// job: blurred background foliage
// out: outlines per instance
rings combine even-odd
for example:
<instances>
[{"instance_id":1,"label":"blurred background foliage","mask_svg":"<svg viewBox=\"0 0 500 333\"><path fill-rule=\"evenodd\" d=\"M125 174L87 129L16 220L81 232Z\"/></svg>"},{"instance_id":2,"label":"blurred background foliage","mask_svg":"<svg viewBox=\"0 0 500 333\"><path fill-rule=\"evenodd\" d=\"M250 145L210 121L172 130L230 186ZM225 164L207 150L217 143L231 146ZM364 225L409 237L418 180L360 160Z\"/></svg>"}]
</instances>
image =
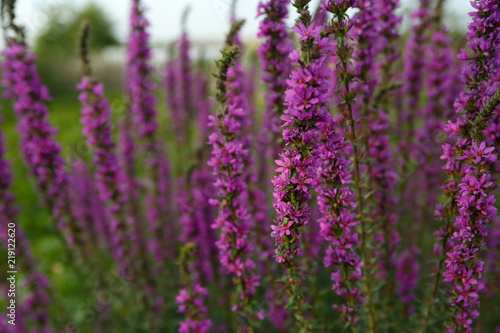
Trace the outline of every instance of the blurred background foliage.
<instances>
[{"instance_id":1,"label":"blurred background foliage","mask_svg":"<svg viewBox=\"0 0 500 333\"><path fill-rule=\"evenodd\" d=\"M101 51L107 47L119 45L119 42L114 32L112 23L102 8L95 3L90 3L78 10L66 4L53 7L51 15L52 19L48 21L47 25L41 29L36 39L34 47L35 52L41 58L48 58L52 56L75 57L76 53L79 33L82 21L88 20L92 28L92 34L90 35L88 45L90 50L95 51Z\"/></svg>"},{"instance_id":2,"label":"blurred background foliage","mask_svg":"<svg viewBox=\"0 0 500 333\"><path fill-rule=\"evenodd\" d=\"M78 9L67 3L49 7L48 21L45 26L41 28L35 38L33 48L38 57L38 67L40 75L51 92L52 96L69 95L76 96L75 85L81 75L78 54L78 42L82 21L88 20L92 28L89 43L89 47L92 53L93 62L99 77L109 89L120 89L122 76L122 63L103 60L103 52L111 48L120 46L120 42L116 35L113 23L102 7L96 3L92 2Z\"/></svg>"}]
</instances>

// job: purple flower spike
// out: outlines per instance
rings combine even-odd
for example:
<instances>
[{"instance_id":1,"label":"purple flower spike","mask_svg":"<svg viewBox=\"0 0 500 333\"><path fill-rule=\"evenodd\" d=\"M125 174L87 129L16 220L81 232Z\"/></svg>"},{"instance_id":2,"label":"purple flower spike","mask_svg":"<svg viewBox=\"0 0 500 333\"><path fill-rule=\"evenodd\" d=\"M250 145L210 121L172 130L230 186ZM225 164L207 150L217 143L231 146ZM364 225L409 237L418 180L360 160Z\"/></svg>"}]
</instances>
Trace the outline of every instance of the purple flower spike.
<instances>
[{"instance_id":1,"label":"purple flower spike","mask_svg":"<svg viewBox=\"0 0 500 333\"><path fill-rule=\"evenodd\" d=\"M11 332L40 332L49 333L53 332L50 327L48 308L50 306L51 300L47 292L48 282L47 278L38 271L38 264L32 254L31 248L17 220L18 209L15 203L14 196L10 190L12 183L12 176L9 163L4 156L6 152L3 135L0 130L0 231L0 242L4 250L13 251L15 254L14 267L9 270L22 272L25 276L23 289L27 292L27 296L17 311L15 320L16 326L5 323L5 326L16 328ZM15 243L8 241L13 233ZM4 323L0 323L0 329L4 328ZM0 123L3 121L0 115ZM8 264L12 264L11 259Z\"/></svg>"},{"instance_id":2,"label":"purple flower spike","mask_svg":"<svg viewBox=\"0 0 500 333\"><path fill-rule=\"evenodd\" d=\"M83 107L81 111L82 116L81 121L84 125L83 134L87 139L88 145L94 149L94 163L96 167L95 178L99 196L106 205L106 214L109 220L108 225L111 237L111 246L115 260L123 275L127 276L134 271L132 261L134 256L130 242L129 231L129 226L126 220L125 207L127 202L124 175L119 166L111 131L111 111L108 100L104 96L103 85L85 75L77 86L80 92L79 97Z\"/></svg>"},{"instance_id":3,"label":"purple flower spike","mask_svg":"<svg viewBox=\"0 0 500 333\"><path fill-rule=\"evenodd\" d=\"M291 70L291 63L288 57L292 49L292 43L287 32L285 22L288 15L287 7L290 2L287 0L269 0L264 2L260 2L258 8L259 13L258 16L263 16L259 30L258 37L264 39L263 43L259 46L258 51L262 64L262 80L267 84L266 97L266 120L264 123L264 127L260 135L260 140L264 140L264 136L268 137L264 141L269 142L266 157L276 159L281 149L280 139L281 137L281 125L280 118L284 110L284 92L287 87L286 80Z\"/></svg>"},{"instance_id":4,"label":"purple flower spike","mask_svg":"<svg viewBox=\"0 0 500 333\"><path fill-rule=\"evenodd\" d=\"M321 116L321 120L317 126L320 131L318 138L319 146L315 154L320 159L321 163L317 171L318 189L318 204L323 217L319 218L321 235L330 245L324 260L325 266L332 266L333 270L331 277L333 281L333 290L345 300L342 305L335 304L334 309L340 311L340 316L355 330L359 318L358 313L365 298L361 295L361 291L355 283L363 277L362 268L365 264L357 253L358 246L365 252L365 239L360 237L356 230L356 226L360 224L362 215L356 216L354 211L356 207L356 200L361 203L362 198L357 198L350 188L351 178L350 170L351 162L347 159L348 151L353 147L354 162L359 164L355 129L353 121L353 102L349 100L347 96L356 97L356 93L352 90L355 74L348 63L350 59L340 56L352 53L352 47L346 40L347 35L353 26L354 20L349 19L346 13L350 6L355 5L356 1L324 1L323 6L324 10L331 12L334 16L332 25L328 25L328 30L335 34L337 38L334 48L335 55L339 58L335 70L340 82L336 90L329 88L330 80L327 81L325 94L329 95L330 91L334 91L335 97L343 102L347 107L345 114L350 114L346 118L350 125L351 133L354 143L347 145L341 127L335 123L327 109L318 112ZM364 71L374 65L373 45L365 48L366 53L358 55L360 68ZM358 24L367 23L372 20L366 17L367 12L362 9L358 18ZM354 164L356 188L359 194L360 177L358 164ZM367 90L373 89L366 75L362 75L364 82L359 83ZM365 232L363 225L361 231Z\"/></svg>"},{"instance_id":5,"label":"purple flower spike","mask_svg":"<svg viewBox=\"0 0 500 333\"><path fill-rule=\"evenodd\" d=\"M246 182L248 178L246 163L249 159L249 152L246 145L243 127L248 123L246 117L248 110L240 108L238 104L234 104L236 96L231 83L226 81L232 71L236 71L234 63L240 51L234 45L223 52L223 58L219 63L219 67L217 99L221 105L216 114L210 117L210 123L215 131L209 136L208 143L212 145L212 155L207 164L212 167L217 191L217 196L209 201L218 207L218 214L213 227L219 230L219 239L216 243L219 250L220 262L226 273L232 277L235 284L239 289L239 300L234 306L241 314L248 315L248 304L255 292L255 288L259 285L259 276L254 274L255 262L249 257L253 250L253 246L249 239L251 224L251 210L248 202L249 194ZM233 103L229 102L230 96Z\"/></svg>"},{"instance_id":6,"label":"purple flower spike","mask_svg":"<svg viewBox=\"0 0 500 333\"><path fill-rule=\"evenodd\" d=\"M366 128L359 128L367 138L362 149L371 157L364 162L367 168L368 190L373 193L366 201L370 208L371 217L376 223L376 233L374 237L375 249L374 254L379 260L375 274L378 278L387 280L384 290L385 297L390 301L394 287L395 256L400 237L395 227L398 217L396 213L397 200L395 196L396 180L395 166L389 134L390 123L386 105L377 105L373 102L376 89L381 85L385 87L389 84L391 64L396 60L397 52L394 48L394 42L398 35L394 26L398 24L400 20L393 12L398 3L394 1L374 1L362 0L357 3L360 11L353 19L352 37L359 42L359 48L355 48L353 56L356 60L355 72L358 79L354 84L354 88L358 91L358 97L353 109L365 117ZM381 52L383 59L376 61Z\"/></svg>"},{"instance_id":7,"label":"purple flower spike","mask_svg":"<svg viewBox=\"0 0 500 333\"><path fill-rule=\"evenodd\" d=\"M303 283L301 275L303 269L300 260L302 254L303 228L308 226L310 218L310 209L308 202L311 198L311 189L318 188L320 209L323 214L322 227L332 223L330 219L328 197L335 191L320 183L331 179L337 170L331 160L335 155L339 142L334 131L334 124L325 103L329 102L330 85L328 64L326 60L330 45L327 38L320 35L322 28L310 22L310 16L306 8L296 3L300 17L294 30L299 36L300 48L289 55L295 67L287 81L288 87L285 93L285 108L283 117L283 138L285 145L280 159L276 160L278 174L273 181L275 188L273 205L277 213L271 236L275 239L277 260L288 270L288 281L285 285L292 298L292 305L297 326L310 329L310 319L304 314L303 295L296 291ZM358 272L342 281L335 274L341 265L341 261L336 261L334 252L326 255L325 264L334 266L333 280L340 284L337 289L339 295L345 295L346 281L352 277L352 282L359 280L361 264L358 257L348 250L349 254L340 254L355 258L352 262ZM349 250L353 243L357 243L357 236L349 237L352 225L347 221L349 225L338 234L339 238L345 235L349 238ZM326 226L322 236L332 243L331 252L337 247L333 243L337 238L327 237L328 231ZM353 298L349 297L349 312L360 293L353 289ZM351 196L347 193L346 206L350 205ZM346 318L356 320L348 314ZM325 135L328 140L321 140Z\"/></svg>"},{"instance_id":8,"label":"purple flower spike","mask_svg":"<svg viewBox=\"0 0 500 333\"><path fill-rule=\"evenodd\" d=\"M49 124L48 120L49 114L46 104L50 99L48 90L42 83L36 67L36 57L23 42L12 38L7 41L7 48L4 52L5 57L2 67L3 71L2 86L6 89L4 93L5 97L14 101L14 109L19 122L18 128L21 135L21 151L23 158L36 182L37 187L41 194L43 203L49 208L57 227L66 233L67 243L76 247L80 252L83 248L81 238L83 232L71 213L68 190L68 181L59 143L55 139L56 129ZM67 248L67 255L72 255Z\"/></svg>"},{"instance_id":9,"label":"purple flower spike","mask_svg":"<svg viewBox=\"0 0 500 333\"><path fill-rule=\"evenodd\" d=\"M131 105L131 109L138 127L139 138L148 139L155 135L157 127L156 117L157 113L155 109L156 101L153 92L156 88L156 84L152 81L151 74L154 69L149 63L152 56L149 46L149 35L146 31L149 24L144 15L144 10L139 0L134 0L133 3L130 16L131 32L128 42L128 51L127 80L128 84L127 89L130 95ZM147 145L155 145L151 141Z\"/></svg>"},{"instance_id":10,"label":"purple flower spike","mask_svg":"<svg viewBox=\"0 0 500 333\"><path fill-rule=\"evenodd\" d=\"M149 24L144 15L144 8L139 0L133 0L130 16L131 31L128 42L127 84L127 91L129 95L131 112L134 117L139 138L146 154L146 161L152 186L150 193L147 197L148 207L147 217L152 231L153 243L160 246L154 248L155 262L158 270L165 266L163 264L172 252L170 248L175 244L175 233L166 233L167 222L171 222L169 206L164 201L168 193L168 185L170 174L163 172L168 170L166 155L165 151L157 136L158 127L156 106L157 100L154 94L156 85L152 78L154 69L150 64L152 55L149 43L149 35L147 31ZM139 221L135 221L137 230L142 231L143 226ZM169 241L165 241L169 235Z\"/></svg>"}]
</instances>

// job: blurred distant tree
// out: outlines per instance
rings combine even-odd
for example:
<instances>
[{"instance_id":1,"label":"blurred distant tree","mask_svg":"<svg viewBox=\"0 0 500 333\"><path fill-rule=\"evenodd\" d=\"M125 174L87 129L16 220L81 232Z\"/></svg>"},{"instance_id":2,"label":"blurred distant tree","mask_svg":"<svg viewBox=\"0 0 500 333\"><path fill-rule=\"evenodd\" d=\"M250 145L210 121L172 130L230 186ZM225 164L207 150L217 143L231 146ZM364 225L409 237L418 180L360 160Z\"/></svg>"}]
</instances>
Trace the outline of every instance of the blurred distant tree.
<instances>
[{"instance_id":1,"label":"blurred distant tree","mask_svg":"<svg viewBox=\"0 0 500 333\"><path fill-rule=\"evenodd\" d=\"M110 46L114 46L119 44L112 21L101 6L92 2L80 8L76 8L72 3L68 3L49 7L45 9L49 18L45 26L40 28L35 36L34 49L38 57L38 64L39 72L44 82L48 87L53 97L57 96L66 95L71 99L76 99L75 85L80 79L81 75L78 54L78 43L81 25L84 20L88 20L91 28L90 32L89 45L92 55L97 58L99 56L99 52Z\"/></svg>"},{"instance_id":2,"label":"blurred distant tree","mask_svg":"<svg viewBox=\"0 0 500 333\"><path fill-rule=\"evenodd\" d=\"M84 20L88 20L91 26L91 33L89 41L89 47L97 52L109 46L119 45L118 40L114 34L112 21L107 16L103 9L95 3L90 3L81 9L75 9L66 5L57 6L52 8L49 20L44 28L42 28L35 41L35 52L41 56L48 55L54 56L55 55L67 56L72 55L76 56L80 28L81 24Z\"/></svg>"}]
</instances>

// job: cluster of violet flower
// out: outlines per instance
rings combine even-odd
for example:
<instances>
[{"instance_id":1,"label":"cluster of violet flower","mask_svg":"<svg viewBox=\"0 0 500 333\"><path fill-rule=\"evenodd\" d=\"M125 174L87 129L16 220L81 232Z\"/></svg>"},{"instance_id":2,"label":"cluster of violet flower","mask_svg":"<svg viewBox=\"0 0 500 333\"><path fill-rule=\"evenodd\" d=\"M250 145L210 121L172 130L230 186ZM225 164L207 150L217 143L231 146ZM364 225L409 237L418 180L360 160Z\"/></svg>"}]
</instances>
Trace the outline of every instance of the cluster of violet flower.
<instances>
[{"instance_id":1,"label":"cluster of violet flower","mask_svg":"<svg viewBox=\"0 0 500 333\"><path fill-rule=\"evenodd\" d=\"M130 0L129 32L121 104L110 101L108 84L92 66L93 50L87 45L93 27L84 21L80 38L81 79L75 83L82 138L87 154L68 156L67 149L76 143L61 141L54 120L49 88L43 84L34 54L15 15L15 1L1 2L5 43L1 67L3 95L0 123L0 242L3 254L12 252L9 239L14 228L18 294L15 326L1 313L0 332L166 332L195 333L218 332L492 332L500 330L498 289L500 252L498 206L498 150L500 146L500 0L474 0L466 37L446 26L444 0L420 0L410 15L408 31L403 30L399 0L321 0L312 12L310 0L260 0L254 14L259 21L258 46L244 38L245 20L237 20L237 2L233 2L219 60L195 59L198 43L192 40L186 10L176 39L167 46L167 59L158 74L150 42L148 11L142 0ZM8 283L0 281L2 309L11 302ZM65 280L77 282L79 292L68 296ZM28 175L35 197L19 183ZM29 215L36 196L41 215ZM46 243L58 251L47 257Z\"/></svg>"}]
</instances>

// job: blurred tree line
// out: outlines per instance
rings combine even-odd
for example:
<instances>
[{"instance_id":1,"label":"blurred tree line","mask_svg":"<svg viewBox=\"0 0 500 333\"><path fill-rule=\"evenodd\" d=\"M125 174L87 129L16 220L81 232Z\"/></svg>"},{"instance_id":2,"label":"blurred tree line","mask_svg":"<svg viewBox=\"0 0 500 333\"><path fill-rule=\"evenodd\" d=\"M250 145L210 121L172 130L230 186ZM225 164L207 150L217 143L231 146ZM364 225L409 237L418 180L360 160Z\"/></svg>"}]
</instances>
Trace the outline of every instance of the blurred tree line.
<instances>
[{"instance_id":1,"label":"blurred tree line","mask_svg":"<svg viewBox=\"0 0 500 333\"><path fill-rule=\"evenodd\" d=\"M90 21L91 31L89 42L93 62L98 65L103 62L102 51L109 47L121 45L115 33L113 22L105 12L98 4L91 2L80 8L76 8L70 3L49 7L49 18L45 26L40 29L35 39L34 50L38 57L38 66L41 77L53 96L60 95L76 95L75 85L81 77L78 44L81 23L85 20ZM121 70L122 64L106 64L107 71L113 71L115 75L108 73L98 73L100 78L111 86L120 87ZM111 78L115 78L113 82L106 82Z\"/></svg>"}]
</instances>

